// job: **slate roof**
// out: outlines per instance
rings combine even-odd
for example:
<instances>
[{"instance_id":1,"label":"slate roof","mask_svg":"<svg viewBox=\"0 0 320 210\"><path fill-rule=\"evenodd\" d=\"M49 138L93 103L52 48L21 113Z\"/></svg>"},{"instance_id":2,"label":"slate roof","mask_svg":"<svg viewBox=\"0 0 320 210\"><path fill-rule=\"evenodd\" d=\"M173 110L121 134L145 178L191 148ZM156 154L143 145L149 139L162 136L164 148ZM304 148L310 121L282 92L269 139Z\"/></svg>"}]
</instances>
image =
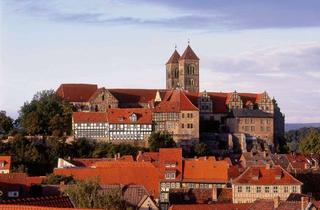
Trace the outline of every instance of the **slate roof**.
<instances>
[{"instance_id":1,"label":"slate roof","mask_svg":"<svg viewBox=\"0 0 320 210\"><path fill-rule=\"evenodd\" d=\"M241 117L245 117L262 118L273 118L273 114L265 112L261 110L257 109L233 109L230 113L229 117L237 117L237 118Z\"/></svg>"},{"instance_id":2,"label":"slate roof","mask_svg":"<svg viewBox=\"0 0 320 210\"><path fill-rule=\"evenodd\" d=\"M178 50L175 50L169 59L166 64L177 63L179 62L180 54L176 51Z\"/></svg>"}]
</instances>

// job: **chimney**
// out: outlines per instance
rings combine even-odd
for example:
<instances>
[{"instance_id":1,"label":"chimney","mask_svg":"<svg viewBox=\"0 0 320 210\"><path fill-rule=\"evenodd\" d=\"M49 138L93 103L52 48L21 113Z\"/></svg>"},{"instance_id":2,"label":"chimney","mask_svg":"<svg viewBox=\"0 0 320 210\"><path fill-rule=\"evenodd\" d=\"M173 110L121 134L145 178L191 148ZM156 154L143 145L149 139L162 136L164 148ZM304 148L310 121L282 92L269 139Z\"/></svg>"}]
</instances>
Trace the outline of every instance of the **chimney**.
<instances>
[{"instance_id":1,"label":"chimney","mask_svg":"<svg viewBox=\"0 0 320 210\"><path fill-rule=\"evenodd\" d=\"M305 209L307 206L309 202L309 197L301 197L301 210L305 210Z\"/></svg>"},{"instance_id":2,"label":"chimney","mask_svg":"<svg viewBox=\"0 0 320 210\"><path fill-rule=\"evenodd\" d=\"M274 198L274 209L278 208L280 204L280 197L278 196Z\"/></svg>"},{"instance_id":3,"label":"chimney","mask_svg":"<svg viewBox=\"0 0 320 210\"><path fill-rule=\"evenodd\" d=\"M117 157L119 160L121 156L120 153L117 153Z\"/></svg>"}]
</instances>

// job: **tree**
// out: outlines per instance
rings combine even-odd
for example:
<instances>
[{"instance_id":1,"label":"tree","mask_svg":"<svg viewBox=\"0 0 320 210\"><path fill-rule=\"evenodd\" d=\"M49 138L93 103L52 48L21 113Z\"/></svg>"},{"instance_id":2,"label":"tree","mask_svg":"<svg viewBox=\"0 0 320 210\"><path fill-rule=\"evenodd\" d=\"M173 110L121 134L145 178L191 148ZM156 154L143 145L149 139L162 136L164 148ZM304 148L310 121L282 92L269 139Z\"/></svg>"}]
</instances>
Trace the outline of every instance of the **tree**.
<instances>
[{"instance_id":1,"label":"tree","mask_svg":"<svg viewBox=\"0 0 320 210\"><path fill-rule=\"evenodd\" d=\"M207 145L208 144L203 143L199 143L194 145L193 145L192 149L195 155L200 156L206 156L210 155L210 151Z\"/></svg>"},{"instance_id":2,"label":"tree","mask_svg":"<svg viewBox=\"0 0 320 210\"><path fill-rule=\"evenodd\" d=\"M31 102L26 102L21 108L19 114L19 121L27 133L33 135L54 135L61 136L66 133L71 133L71 122L72 108L70 104L55 94L54 90L43 90L45 91L38 92L33 98Z\"/></svg>"},{"instance_id":3,"label":"tree","mask_svg":"<svg viewBox=\"0 0 320 210\"><path fill-rule=\"evenodd\" d=\"M0 111L0 135L1 133L6 134L8 134L13 128L13 119L8 116L7 116L5 111Z\"/></svg>"},{"instance_id":4,"label":"tree","mask_svg":"<svg viewBox=\"0 0 320 210\"><path fill-rule=\"evenodd\" d=\"M56 185L61 184L59 183L64 182L64 184L74 184L75 180L74 182L73 176L60 175L50 174L43 182L43 184Z\"/></svg>"},{"instance_id":5,"label":"tree","mask_svg":"<svg viewBox=\"0 0 320 210\"><path fill-rule=\"evenodd\" d=\"M64 190L64 194L68 195L77 208L104 208L117 210L121 210L126 209L125 202L122 197L122 192L120 188L118 188L106 191L102 190L97 180L90 180L86 181L79 181L73 185L68 185Z\"/></svg>"},{"instance_id":6,"label":"tree","mask_svg":"<svg viewBox=\"0 0 320 210\"><path fill-rule=\"evenodd\" d=\"M310 131L305 137L300 140L299 147L300 151L304 154L320 154L320 134L319 130L315 129L310 129Z\"/></svg>"},{"instance_id":7,"label":"tree","mask_svg":"<svg viewBox=\"0 0 320 210\"><path fill-rule=\"evenodd\" d=\"M155 132L151 133L151 134L148 140L149 145L149 149L152 151L159 151L159 148L171 148L176 147L176 144L173 139L172 134L166 131L158 131L160 132Z\"/></svg>"}]
</instances>

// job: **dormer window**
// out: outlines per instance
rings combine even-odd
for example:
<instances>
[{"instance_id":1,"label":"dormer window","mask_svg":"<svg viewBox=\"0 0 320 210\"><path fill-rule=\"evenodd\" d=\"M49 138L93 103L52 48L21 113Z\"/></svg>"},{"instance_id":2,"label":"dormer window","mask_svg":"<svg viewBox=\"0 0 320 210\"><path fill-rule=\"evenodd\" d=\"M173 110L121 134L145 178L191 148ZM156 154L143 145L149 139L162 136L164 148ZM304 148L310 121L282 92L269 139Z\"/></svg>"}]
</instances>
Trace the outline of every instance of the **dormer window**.
<instances>
[{"instance_id":1,"label":"dormer window","mask_svg":"<svg viewBox=\"0 0 320 210\"><path fill-rule=\"evenodd\" d=\"M4 161L0 161L0 168L3 168L5 164L5 162Z\"/></svg>"},{"instance_id":2,"label":"dormer window","mask_svg":"<svg viewBox=\"0 0 320 210\"><path fill-rule=\"evenodd\" d=\"M176 172L174 171L166 171L165 174L165 179L175 179L176 177Z\"/></svg>"},{"instance_id":3,"label":"dormer window","mask_svg":"<svg viewBox=\"0 0 320 210\"><path fill-rule=\"evenodd\" d=\"M130 117L130 121L132 122L136 122L137 120L137 115L133 113Z\"/></svg>"}]
</instances>

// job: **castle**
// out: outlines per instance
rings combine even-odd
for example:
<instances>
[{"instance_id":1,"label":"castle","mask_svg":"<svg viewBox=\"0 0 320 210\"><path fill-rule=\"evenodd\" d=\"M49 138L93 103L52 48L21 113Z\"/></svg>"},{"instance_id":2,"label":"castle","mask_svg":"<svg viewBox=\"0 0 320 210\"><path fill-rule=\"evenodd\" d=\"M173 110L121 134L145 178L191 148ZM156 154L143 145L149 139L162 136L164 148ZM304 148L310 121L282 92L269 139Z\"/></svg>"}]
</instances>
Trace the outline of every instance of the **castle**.
<instances>
[{"instance_id":1,"label":"castle","mask_svg":"<svg viewBox=\"0 0 320 210\"><path fill-rule=\"evenodd\" d=\"M203 141L209 139L217 133L227 134L227 144L232 147L237 147L242 151L246 151L251 141L260 141L266 149L274 150L278 140L284 135L284 117L275 100L270 98L267 92L259 93L218 92L200 91L199 77L200 73L199 59L189 44L182 55L175 50L166 64L166 89L111 89L103 87L99 88L94 84L61 84L57 90L57 94L72 104L74 108L73 119L73 132L75 138L83 137L115 143L129 143L137 145L147 146L147 139L153 131L168 131L173 135L173 139L182 147L189 147L198 142L201 137Z\"/></svg>"}]
</instances>

